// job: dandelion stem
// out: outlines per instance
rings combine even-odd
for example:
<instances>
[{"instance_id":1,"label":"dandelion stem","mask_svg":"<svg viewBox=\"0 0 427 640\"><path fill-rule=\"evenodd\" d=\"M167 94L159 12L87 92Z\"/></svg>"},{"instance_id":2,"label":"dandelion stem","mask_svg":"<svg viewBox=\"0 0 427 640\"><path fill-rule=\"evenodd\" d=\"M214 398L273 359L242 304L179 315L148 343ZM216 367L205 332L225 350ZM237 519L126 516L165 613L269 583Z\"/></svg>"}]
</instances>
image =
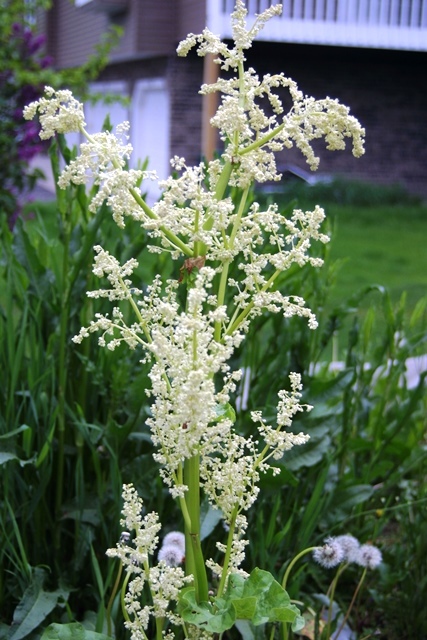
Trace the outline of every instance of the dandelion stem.
<instances>
[{"instance_id":1,"label":"dandelion stem","mask_svg":"<svg viewBox=\"0 0 427 640\"><path fill-rule=\"evenodd\" d=\"M367 571L367 567L365 567L359 582L356 588L349 606L342 622L340 626L335 635L335 640L338 640L339 636L345 625L348 619L361 587L364 581Z\"/></svg>"},{"instance_id":2,"label":"dandelion stem","mask_svg":"<svg viewBox=\"0 0 427 640\"><path fill-rule=\"evenodd\" d=\"M107 635L112 638L111 610L119 587L120 581L123 569L122 563L120 563L115 582L108 602L106 610L107 626Z\"/></svg>"}]
</instances>

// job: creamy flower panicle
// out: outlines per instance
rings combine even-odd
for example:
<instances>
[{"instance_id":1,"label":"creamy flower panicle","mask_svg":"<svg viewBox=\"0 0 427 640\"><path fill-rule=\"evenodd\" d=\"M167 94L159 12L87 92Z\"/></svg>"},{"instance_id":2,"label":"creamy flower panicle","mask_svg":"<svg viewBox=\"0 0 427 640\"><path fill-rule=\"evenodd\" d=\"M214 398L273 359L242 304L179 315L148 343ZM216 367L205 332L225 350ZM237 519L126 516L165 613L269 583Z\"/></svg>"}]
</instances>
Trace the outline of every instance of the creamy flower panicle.
<instances>
[{"instance_id":1,"label":"creamy flower panicle","mask_svg":"<svg viewBox=\"0 0 427 640\"><path fill-rule=\"evenodd\" d=\"M190 34L177 48L178 55L186 56L193 46L197 48L198 55L203 56L209 53L217 55L215 62L225 70L233 69L237 76L227 80L221 78L215 83L202 86L201 93L206 94L218 91L224 95L222 103L210 123L219 129L222 141L229 142L224 157L236 166L229 183L244 188L253 182L280 180L281 176L277 173L274 153L296 146L305 156L311 169L317 169L319 161L311 145L312 140L324 138L328 150L341 150L345 148L346 137L353 140L353 153L357 158L364 153L363 140L365 132L356 118L350 115L348 107L328 97L320 101L303 95L294 81L281 74L265 75L261 81L253 69L244 70L245 55L244 51L250 48L254 39L267 20L281 13L282 5L271 7L258 17L251 29L246 29L247 8L242 0L237 0L232 17L232 26L234 47L229 48L207 28L199 35ZM294 105L286 115L281 100L273 90L280 88L287 88ZM267 116L256 101L266 96L274 114Z\"/></svg>"},{"instance_id":2,"label":"creamy flower panicle","mask_svg":"<svg viewBox=\"0 0 427 640\"><path fill-rule=\"evenodd\" d=\"M161 526L158 520L158 516L154 512L143 516L144 507L142 501L138 496L132 484L123 486L123 518L120 523L127 529L114 549L108 549L106 553L110 557L118 557L131 576L124 599L127 615L125 626L131 633L132 640L139 640L146 637L144 632L148 628L151 617L160 618L166 618L174 625L182 624L181 618L170 609L170 605L178 600L180 590L192 580L192 576L185 576L184 570L179 565L183 559L183 553L176 547L172 547L178 551L174 557L176 563L171 563L164 554L158 553L158 565L152 565L152 559L159 540L158 536ZM152 604L142 606L144 590L148 588L151 594ZM131 531L135 536L131 539Z\"/></svg>"},{"instance_id":3,"label":"creamy flower panicle","mask_svg":"<svg viewBox=\"0 0 427 640\"><path fill-rule=\"evenodd\" d=\"M345 106L328 97L320 101L303 95L294 81L281 74L259 77L253 69L245 69L245 53L266 21L280 14L282 5L271 7L258 16L251 28L246 27L247 10L242 0L237 0L231 20L234 43L230 48L206 28L201 35L190 34L178 47L178 55L186 55L194 46L201 57L211 52L223 71L234 71L236 76L201 87L203 95L219 91L223 99L211 124L218 129L225 148L219 159L191 167L177 155L170 161L175 174L159 183L163 197L150 208L142 196L141 181L156 174L126 168L133 148L128 141L128 123L121 124L113 132L87 133L83 107L69 92L46 88L45 96L25 109L25 118L39 117L43 138L78 130L85 139L78 156L61 171L59 187L92 183L98 188L89 208L94 214L106 202L119 228L124 226L127 215L140 223L150 237L149 251L164 252L179 263L174 278L164 281L159 274L143 289L136 285L137 260L132 258L123 264L97 244L92 272L109 283L105 288L88 292L91 298L106 298L114 305L111 312L100 313L72 339L78 344L95 332L100 346L113 350L123 343L141 352L141 361L150 364L151 415L147 421L163 480L180 505L191 549L184 549L183 534L167 534L153 566L160 528L157 514L146 514L132 484L124 486L123 535L116 548L108 550L108 555L119 558L131 576L125 598L127 625L133 640L145 639L150 617L168 619L173 625L183 623L171 607L186 582L203 583L200 569L186 578L180 565L189 552L196 568L200 546L199 532L190 512L195 490L189 470L197 469L196 493L201 489L213 507L220 510L228 531L228 543L217 542L217 549L224 554L224 564L208 558L206 565L219 580L221 594L231 573L240 572L245 555L247 522L246 513L258 498L260 474L270 470L280 473L274 463L290 449L308 442L308 435L290 431L295 416L312 408L302 403L301 376L290 374L290 390L279 391L276 424L267 423L261 411L252 411L253 435L245 438L234 428L235 416L230 404L242 373L229 365L236 349L241 347L253 319L265 312L282 314L286 318L301 316L313 330L317 325L316 317L299 295L287 295L276 286L280 275L294 265L320 267L323 260L310 254L313 242L327 243L329 239L322 231L325 214L320 207L285 215L274 203L262 208L257 202L249 203L253 184L280 179L274 154L295 146L302 152L311 168L316 169L319 161L311 142L324 137L327 149L342 150L350 138L355 156L362 155L364 130ZM325 566L333 566L355 551L351 544L330 539L314 556ZM378 559L371 549L357 550L359 562L372 567ZM293 103L286 114L279 93L287 89ZM212 637L195 631L189 624L187 637ZM147 587L151 594L151 604L141 605ZM124 303L131 306L133 323L123 311ZM271 109L267 114L261 106L266 97ZM173 632L164 632L164 637L173 639Z\"/></svg>"}]
</instances>

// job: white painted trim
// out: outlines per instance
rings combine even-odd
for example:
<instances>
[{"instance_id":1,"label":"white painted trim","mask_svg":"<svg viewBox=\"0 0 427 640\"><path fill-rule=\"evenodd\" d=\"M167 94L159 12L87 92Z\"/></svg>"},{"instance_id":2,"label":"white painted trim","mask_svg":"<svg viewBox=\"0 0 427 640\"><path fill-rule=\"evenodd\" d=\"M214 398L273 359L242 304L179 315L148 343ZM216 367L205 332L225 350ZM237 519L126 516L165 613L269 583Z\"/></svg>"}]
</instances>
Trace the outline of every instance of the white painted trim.
<instances>
[{"instance_id":1,"label":"white painted trim","mask_svg":"<svg viewBox=\"0 0 427 640\"><path fill-rule=\"evenodd\" d=\"M293 4L284 2L283 15L270 20L256 38L265 41L391 49L402 50L427 51L427 0L351 0L338 0L338 4L331 0L294 0ZM230 17L227 11L223 11L223 4L217 0L207 0L207 27L224 40L232 37ZM256 4L251 0L247 0L249 26L255 18L255 6L261 11L271 4L270 0L258 0ZM226 0L227 10L232 1Z\"/></svg>"},{"instance_id":2,"label":"white painted trim","mask_svg":"<svg viewBox=\"0 0 427 640\"><path fill-rule=\"evenodd\" d=\"M134 160L138 158L143 161L148 157L148 170L155 170L160 179L166 179L170 174L170 100L168 84L165 78L139 79L135 84L132 96L130 120L131 124L131 142L134 149ZM147 180L142 187L143 191L147 189L149 204L153 203L160 195L159 188L155 182Z\"/></svg>"}]
</instances>

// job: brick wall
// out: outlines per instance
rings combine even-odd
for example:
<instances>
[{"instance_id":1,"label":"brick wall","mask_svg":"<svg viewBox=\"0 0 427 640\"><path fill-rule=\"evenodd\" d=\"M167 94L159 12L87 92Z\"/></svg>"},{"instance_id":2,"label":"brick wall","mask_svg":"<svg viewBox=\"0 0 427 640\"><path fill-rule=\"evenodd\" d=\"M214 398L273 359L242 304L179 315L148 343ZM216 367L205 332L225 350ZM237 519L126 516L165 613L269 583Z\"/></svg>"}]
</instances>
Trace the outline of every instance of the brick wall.
<instances>
[{"instance_id":1,"label":"brick wall","mask_svg":"<svg viewBox=\"0 0 427 640\"><path fill-rule=\"evenodd\" d=\"M354 178L371 180L385 184L400 183L413 192L427 197L427 53L300 45L256 43L247 60L260 74L282 72L296 81L303 92L318 98L329 96L347 104L366 129L366 153L362 158L354 159L349 148L344 152L325 151L323 143L317 146L321 158L319 172L344 174ZM292 150L282 157L281 161L308 168L299 152Z\"/></svg>"},{"instance_id":2,"label":"brick wall","mask_svg":"<svg viewBox=\"0 0 427 640\"><path fill-rule=\"evenodd\" d=\"M349 147L345 152L330 152L325 150L323 142L316 147L321 158L319 172L344 175L355 178L371 180L381 183L401 183L411 191L427 198L427 57L427 53L286 44L256 43L248 55L248 62L259 74L283 72L295 80L304 93L320 98L330 96L350 106L352 112L366 128L366 154L361 158L355 160ZM172 119L170 154L183 155L191 165L200 160L202 98L198 93L203 77L203 60L192 51L187 58L177 58L175 54L131 61L111 65L101 76L102 80L127 80L131 94L133 82L140 78L167 77L170 94ZM291 150L279 158L279 163L290 163L309 169L299 151Z\"/></svg>"},{"instance_id":3,"label":"brick wall","mask_svg":"<svg viewBox=\"0 0 427 640\"><path fill-rule=\"evenodd\" d=\"M171 130L171 149L172 153L186 158L188 164L195 164L200 161L201 153L202 98L199 94L203 76L203 60L193 52L183 59L173 55L169 58L168 75L170 91L172 119Z\"/></svg>"}]
</instances>

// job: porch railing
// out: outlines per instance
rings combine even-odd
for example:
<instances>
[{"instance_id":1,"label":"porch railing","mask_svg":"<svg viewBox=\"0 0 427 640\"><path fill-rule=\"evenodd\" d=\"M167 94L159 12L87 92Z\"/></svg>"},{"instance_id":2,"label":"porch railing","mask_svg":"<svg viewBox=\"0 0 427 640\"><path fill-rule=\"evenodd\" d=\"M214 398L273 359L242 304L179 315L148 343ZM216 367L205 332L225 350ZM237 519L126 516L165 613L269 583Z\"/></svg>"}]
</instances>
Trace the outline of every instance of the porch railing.
<instances>
[{"instance_id":1,"label":"porch railing","mask_svg":"<svg viewBox=\"0 0 427 640\"><path fill-rule=\"evenodd\" d=\"M283 0L283 13L269 22L259 35L259 39L274 41L378 48L427 51L427 0ZM229 15L234 6L234 0L207 0L209 28L225 38L230 37ZM250 15L254 16L277 2L272 0L245 0Z\"/></svg>"}]
</instances>

